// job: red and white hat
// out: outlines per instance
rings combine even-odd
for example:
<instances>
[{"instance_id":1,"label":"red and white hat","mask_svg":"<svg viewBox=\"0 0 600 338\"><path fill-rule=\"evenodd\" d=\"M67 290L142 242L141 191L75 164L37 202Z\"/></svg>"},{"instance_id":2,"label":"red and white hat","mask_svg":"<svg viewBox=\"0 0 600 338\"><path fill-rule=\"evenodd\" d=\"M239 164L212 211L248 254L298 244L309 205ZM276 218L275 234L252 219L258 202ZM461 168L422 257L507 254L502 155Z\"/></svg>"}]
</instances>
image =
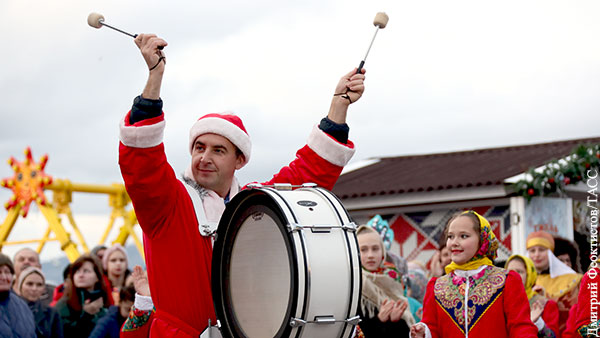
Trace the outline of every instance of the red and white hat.
<instances>
[{"instance_id":1,"label":"red and white hat","mask_svg":"<svg viewBox=\"0 0 600 338\"><path fill-rule=\"evenodd\" d=\"M193 153L194 143L198 136L209 133L220 135L226 138L238 148L244 154L245 160L244 165L249 161L251 153L251 140L241 120L238 116L231 113L212 113L200 117L192 127L190 131L189 144L190 153Z\"/></svg>"}]
</instances>

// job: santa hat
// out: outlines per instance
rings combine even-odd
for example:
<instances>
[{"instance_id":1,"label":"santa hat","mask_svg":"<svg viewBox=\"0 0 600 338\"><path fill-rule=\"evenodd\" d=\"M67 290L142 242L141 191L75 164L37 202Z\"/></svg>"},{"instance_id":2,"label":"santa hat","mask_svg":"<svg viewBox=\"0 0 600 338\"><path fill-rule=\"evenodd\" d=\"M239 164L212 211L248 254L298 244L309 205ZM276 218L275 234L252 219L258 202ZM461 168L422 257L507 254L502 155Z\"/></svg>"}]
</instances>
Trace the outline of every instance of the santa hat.
<instances>
[{"instance_id":1,"label":"santa hat","mask_svg":"<svg viewBox=\"0 0 600 338\"><path fill-rule=\"evenodd\" d=\"M194 143L198 136L209 133L216 134L225 137L241 151L245 158L244 166L249 161L251 152L251 141L241 119L237 116L231 113L212 113L200 117L192 127L190 131L189 144L190 153L193 153Z\"/></svg>"}]
</instances>

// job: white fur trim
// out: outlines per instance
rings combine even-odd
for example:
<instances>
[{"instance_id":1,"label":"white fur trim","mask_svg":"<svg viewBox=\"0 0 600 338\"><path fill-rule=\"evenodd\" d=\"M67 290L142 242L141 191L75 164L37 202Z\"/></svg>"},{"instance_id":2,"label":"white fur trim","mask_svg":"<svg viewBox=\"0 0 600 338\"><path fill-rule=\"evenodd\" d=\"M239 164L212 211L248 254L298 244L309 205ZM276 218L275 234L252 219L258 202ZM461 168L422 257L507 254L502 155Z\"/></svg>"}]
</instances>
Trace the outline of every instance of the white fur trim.
<instances>
[{"instance_id":1,"label":"white fur trim","mask_svg":"<svg viewBox=\"0 0 600 338\"><path fill-rule=\"evenodd\" d=\"M149 296L143 296L137 293L135 295L134 307L139 310L146 311L148 311L153 310L153 306L154 307L152 298Z\"/></svg>"},{"instance_id":2,"label":"white fur trim","mask_svg":"<svg viewBox=\"0 0 600 338\"><path fill-rule=\"evenodd\" d=\"M546 325L542 317L540 316L536 322L534 323L536 326L538 330L538 332L543 330Z\"/></svg>"},{"instance_id":3,"label":"white fur trim","mask_svg":"<svg viewBox=\"0 0 600 338\"><path fill-rule=\"evenodd\" d=\"M165 125L165 121L163 120L155 124L142 126L126 126L123 118L120 123L120 133L119 137L121 142L126 146L138 148L150 148L158 145L162 143L163 139Z\"/></svg>"},{"instance_id":4,"label":"white fur trim","mask_svg":"<svg viewBox=\"0 0 600 338\"><path fill-rule=\"evenodd\" d=\"M227 138L232 143L240 149L245 156L245 164L250 160L251 150L251 141L248 134L234 124L222 118L216 117L208 117L199 119L190 130L189 151L192 153L195 140L200 135L208 133L217 134Z\"/></svg>"},{"instance_id":5,"label":"white fur trim","mask_svg":"<svg viewBox=\"0 0 600 338\"><path fill-rule=\"evenodd\" d=\"M316 125L315 125L308 139L307 145L320 156L331 163L335 165L343 167L347 164L355 153L355 149L342 144L333 139Z\"/></svg>"}]
</instances>

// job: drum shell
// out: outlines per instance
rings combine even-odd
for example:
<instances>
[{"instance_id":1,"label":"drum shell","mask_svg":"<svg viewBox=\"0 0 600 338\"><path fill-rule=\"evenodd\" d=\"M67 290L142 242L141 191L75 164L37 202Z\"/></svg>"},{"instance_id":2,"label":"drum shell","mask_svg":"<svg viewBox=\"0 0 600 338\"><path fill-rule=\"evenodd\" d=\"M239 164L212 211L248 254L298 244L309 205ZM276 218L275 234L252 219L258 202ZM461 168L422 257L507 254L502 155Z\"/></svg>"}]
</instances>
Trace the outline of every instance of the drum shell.
<instances>
[{"instance_id":1,"label":"drum shell","mask_svg":"<svg viewBox=\"0 0 600 338\"><path fill-rule=\"evenodd\" d=\"M244 313L229 313L241 302L233 299L252 299L254 292L232 290L232 286L237 285L236 289L243 285L234 280L242 278L229 268L241 265L236 263L242 256L237 248L242 247L246 251L253 251L252 247L242 243L252 227L252 231L261 231L259 225L247 220L262 212L277 221L281 237L285 243L285 253L289 259L289 298L281 324L274 337L349 337L355 328L344 320L355 316L360 298L360 261L355 232L341 227L353 226L346 211L336 197L327 190L318 188L304 188L291 191L283 191L270 188L244 190L229 203L219 225L214 249L212 274L213 292L217 314L223 325L223 336L244 337L244 316L258 322L263 319L257 314L245 314L253 308L243 305ZM289 325L293 317L310 323L298 326ZM337 322L327 324L310 322L319 320L326 322L332 319ZM260 260L271 261L272 255L264 255ZM272 227L265 234L269 237L273 236ZM267 305L260 299L254 299L258 304ZM285 289L275 293L280 296L285 294ZM255 214L249 215L248 210L255 210ZM271 285L281 286L269 280ZM251 275L252 270L244 269ZM269 242L261 244L269 247ZM242 214L245 220L238 219ZM313 228L301 228L309 225ZM266 290L257 290L258 294ZM261 284L254 281L252 285ZM286 270L284 266L279 272ZM257 308L258 313L263 309Z\"/></svg>"}]
</instances>

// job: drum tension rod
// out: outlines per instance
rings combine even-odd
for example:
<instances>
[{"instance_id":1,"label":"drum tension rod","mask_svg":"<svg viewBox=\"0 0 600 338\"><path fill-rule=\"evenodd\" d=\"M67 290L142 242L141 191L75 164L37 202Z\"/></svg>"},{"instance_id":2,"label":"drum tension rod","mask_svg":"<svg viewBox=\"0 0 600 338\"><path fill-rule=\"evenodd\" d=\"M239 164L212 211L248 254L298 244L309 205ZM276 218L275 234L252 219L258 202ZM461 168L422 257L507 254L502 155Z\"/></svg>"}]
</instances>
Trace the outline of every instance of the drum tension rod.
<instances>
[{"instance_id":1,"label":"drum tension rod","mask_svg":"<svg viewBox=\"0 0 600 338\"><path fill-rule=\"evenodd\" d=\"M344 322L351 325L357 325L361 321L360 316L356 316L343 320L336 320L333 315L326 315L324 316L315 316L315 320L309 321L297 318L291 318L290 322L290 326L294 327L298 327L303 326L307 324L332 324L340 322Z\"/></svg>"},{"instance_id":2,"label":"drum tension rod","mask_svg":"<svg viewBox=\"0 0 600 338\"><path fill-rule=\"evenodd\" d=\"M287 225L288 231L291 232L307 229L311 229L312 233L329 233L333 229L341 229L346 231L355 232L357 229L357 225L353 222L349 222L351 223L340 225L328 225L330 224L323 225L303 225L299 224L291 223Z\"/></svg>"}]
</instances>

